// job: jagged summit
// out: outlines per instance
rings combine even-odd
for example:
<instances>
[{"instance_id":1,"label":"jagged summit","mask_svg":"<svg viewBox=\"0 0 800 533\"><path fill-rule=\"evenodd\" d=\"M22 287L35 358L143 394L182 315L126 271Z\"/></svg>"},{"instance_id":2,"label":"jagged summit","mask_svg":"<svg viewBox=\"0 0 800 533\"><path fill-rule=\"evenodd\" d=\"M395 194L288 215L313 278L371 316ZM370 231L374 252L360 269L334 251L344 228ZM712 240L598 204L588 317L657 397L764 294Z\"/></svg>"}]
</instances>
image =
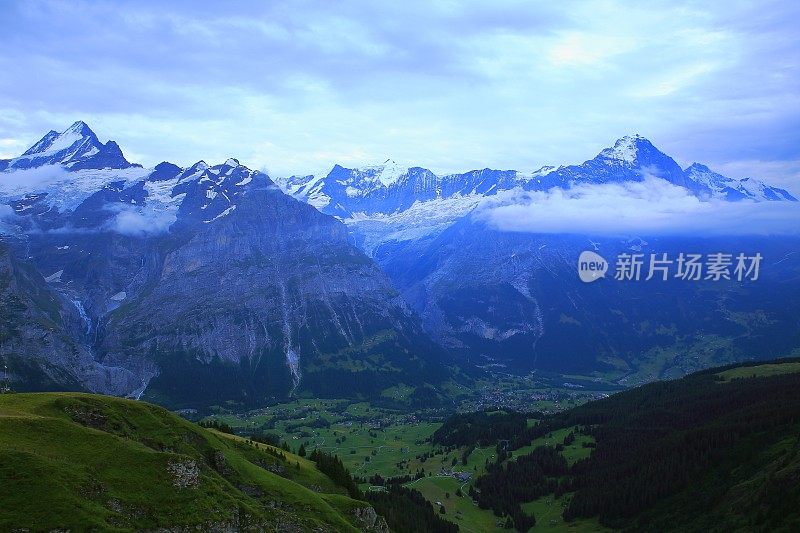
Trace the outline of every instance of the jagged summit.
<instances>
[{"instance_id":1,"label":"jagged summit","mask_svg":"<svg viewBox=\"0 0 800 533\"><path fill-rule=\"evenodd\" d=\"M711 171L708 166L705 165L697 162L694 162L686 168L686 171L711 172Z\"/></svg>"},{"instance_id":2,"label":"jagged summit","mask_svg":"<svg viewBox=\"0 0 800 533\"><path fill-rule=\"evenodd\" d=\"M66 131L72 133L83 136L88 137L96 137L96 136L92 129L89 127L87 123L81 120L78 120L71 125Z\"/></svg>"},{"instance_id":3,"label":"jagged summit","mask_svg":"<svg viewBox=\"0 0 800 533\"><path fill-rule=\"evenodd\" d=\"M238 171L253 172L246 166L241 164L239 160L235 158L229 158L222 163L214 164L209 164L204 160L200 160L188 167L181 169L180 174L182 181L190 178L195 180L198 176L221 175L229 174L234 171ZM170 164L172 163L162 163L159 165ZM156 170L159 170L157 165Z\"/></svg>"},{"instance_id":4,"label":"jagged summit","mask_svg":"<svg viewBox=\"0 0 800 533\"><path fill-rule=\"evenodd\" d=\"M356 184L359 182L375 187L390 187L399 181L402 176L408 173L409 166L400 164L391 158L388 158L380 163L344 170L354 171L356 175L357 180L352 183Z\"/></svg>"},{"instance_id":5,"label":"jagged summit","mask_svg":"<svg viewBox=\"0 0 800 533\"><path fill-rule=\"evenodd\" d=\"M612 147L607 148L601 151L598 157L630 163L636 163L642 156L651 157L656 154L667 157L661 152L646 138L638 134L627 135L617 140Z\"/></svg>"},{"instance_id":6,"label":"jagged summit","mask_svg":"<svg viewBox=\"0 0 800 533\"><path fill-rule=\"evenodd\" d=\"M746 178L739 180L722 175L711 170L708 166L695 162L685 169L684 173L686 177L687 187L701 198L712 198L733 201L743 200L796 201L798 200L784 189L769 186L758 180L750 178Z\"/></svg>"},{"instance_id":7,"label":"jagged summit","mask_svg":"<svg viewBox=\"0 0 800 533\"><path fill-rule=\"evenodd\" d=\"M79 120L60 133L53 129L17 158L7 160L0 164L0 170L11 170L35 168L47 165L61 165L70 171L85 169L124 169L134 166L138 166L127 161L117 143L111 140L103 144L89 126L84 122Z\"/></svg>"},{"instance_id":8,"label":"jagged summit","mask_svg":"<svg viewBox=\"0 0 800 533\"><path fill-rule=\"evenodd\" d=\"M71 148L85 145L91 147L95 147L99 143L96 135L84 121L77 121L61 133L52 130L46 134L43 138L22 154L22 157L29 156L51 154L55 154Z\"/></svg>"},{"instance_id":9,"label":"jagged summit","mask_svg":"<svg viewBox=\"0 0 800 533\"><path fill-rule=\"evenodd\" d=\"M172 163L166 161L156 165L148 179L151 181L158 181L175 178L183 169Z\"/></svg>"},{"instance_id":10,"label":"jagged summit","mask_svg":"<svg viewBox=\"0 0 800 533\"><path fill-rule=\"evenodd\" d=\"M193 173L198 173L202 172L206 170L211 167L203 160L200 160L195 163L189 167L184 170L183 174L185 175Z\"/></svg>"}]
</instances>

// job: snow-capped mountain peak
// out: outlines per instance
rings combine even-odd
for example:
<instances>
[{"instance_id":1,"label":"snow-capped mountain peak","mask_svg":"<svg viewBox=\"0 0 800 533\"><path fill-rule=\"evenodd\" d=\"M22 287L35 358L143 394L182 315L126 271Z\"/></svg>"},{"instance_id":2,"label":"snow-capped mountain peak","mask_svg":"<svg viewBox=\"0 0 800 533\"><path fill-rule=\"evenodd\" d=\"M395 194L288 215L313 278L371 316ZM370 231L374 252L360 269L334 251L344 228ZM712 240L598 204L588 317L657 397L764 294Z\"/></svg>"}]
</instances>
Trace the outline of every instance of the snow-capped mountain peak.
<instances>
[{"instance_id":1,"label":"snow-capped mountain peak","mask_svg":"<svg viewBox=\"0 0 800 533\"><path fill-rule=\"evenodd\" d=\"M373 171L375 176L383 186L388 187L397 182L400 177L408 171L408 167L403 167L393 160L390 157L381 164L367 167L363 170L368 171Z\"/></svg>"},{"instance_id":2,"label":"snow-capped mountain peak","mask_svg":"<svg viewBox=\"0 0 800 533\"><path fill-rule=\"evenodd\" d=\"M480 204L503 192L524 191L546 191L554 188L569 189L580 184L597 185L644 181L648 177L659 178L684 189L704 201L712 199L765 201L796 200L787 191L767 186L756 180L735 180L714 172L704 165L694 164L684 170L674 159L659 150L651 141L639 134L623 136L591 159L577 165L557 166L544 166L531 173L486 169L437 176L431 171L415 166L402 166L390 159L381 164L354 169L335 165L327 176L293 176L280 182L281 187L289 194L309 203L325 213L337 216L348 224L365 250L370 254L385 242L433 237Z\"/></svg>"},{"instance_id":3,"label":"snow-capped mountain peak","mask_svg":"<svg viewBox=\"0 0 800 533\"><path fill-rule=\"evenodd\" d=\"M46 135L21 155L25 156L43 152L47 150L59 136L60 134L54 130L50 130Z\"/></svg>"},{"instance_id":4,"label":"snow-capped mountain peak","mask_svg":"<svg viewBox=\"0 0 800 533\"><path fill-rule=\"evenodd\" d=\"M96 138L96 135L93 130L89 127L87 123L81 120L78 120L71 125L63 134L67 134L80 136L86 138Z\"/></svg>"},{"instance_id":5,"label":"snow-capped mountain peak","mask_svg":"<svg viewBox=\"0 0 800 533\"><path fill-rule=\"evenodd\" d=\"M705 165L697 162L693 162L686 170L688 171L707 172L711 172L708 166Z\"/></svg>"},{"instance_id":6,"label":"snow-capped mountain peak","mask_svg":"<svg viewBox=\"0 0 800 533\"><path fill-rule=\"evenodd\" d=\"M62 165L66 170L97 169L109 168L114 169L123 169L135 166L126 160L116 142L110 141L104 144L100 142L97 136L85 122L77 121L61 133L52 130L17 158L0 161L0 171L7 170L36 168L48 165Z\"/></svg>"},{"instance_id":7,"label":"snow-capped mountain peak","mask_svg":"<svg viewBox=\"0 0 800 533\"><path fill-rule=\"evenodd\" d=\"M735 181L735 180L712 171L705 165L694 162L685 171L688 177L699 183L710 186L714 186L727 185Z\"/></svg>"},{"instance_id":8,"label":"snow-capped mountain peak","mask_svg":"<svg viewBox=\"0 0 800 533\"><path fill-rule=\"evenodd\" d=\"M541 177L545 176L562 168L561 166L558 167L550 165L544 165L539 168L533 172L530 176L533 177Z\"/></svg>"},{"instance_id":9,"label":"snow-capped mountain peak","mask_svg":"<svg viewBox=\"0 0 800 533\"><path fill-rule=\"evenodd\" d=\"M138 205L137 215L143 219L158 217L165 219L173 215L189 190L199 189L198 205L206 205L203 215L216 211L214 217L234 205L234 199L254 180L259 173L242 166L237 159L231 158L220 164L211 166L202 159L186 169L164 161L151 170L127 163L116 141L109 141L103 144L85 122L77 121L61 133L50 131L22 155L15 159L0 161L0 201L11 204L17 214L28 215L37 212L49 212L51 216L69 216L88 198L101 191L107 191L102 196L103 202L118 202L117 195L124 199L127 211ZM272 183L265 177L267 186ZM221 200L213 202L218 195Z\"/></svg>"},{"instance_id":10,"label":"snow-capped mountain peak","mask_svg":"<svg viewBox=\"0 0 800 533\"><path fill-rule=\"evenodd\" d=\"M51 131L25 152L21 157L39 155L52 155L59 154L66 151L67 155L66 160L74 156L81 152L87 152L93 148L97 149L99 144L96 136L92 130L82 121L77 121L64 131L60 133Z\"/></svg>"},{"instance_id":11,"label":"snow-capped mountain peak","mask_svg":"<svg viewBox=\"0 0 800 533\"><path fill-rule=\"evenodd\" d=\"M794 202L799 201L786 190L773 187L767 185L761 181L753 178L744 178L738 181L738 190L742 192L750 198L764 199L774 201L792 201Z\"/></svg>"},{"instance_id":12,"label":"snow-capped mountain peak","mask_svg":"<svg viewBox=\"0 0 800 533\"><path fill-rule=\"evenodd\" d=\"M751 178L737 180L712 171L705 165L694 163L684 170L687 183L687 187L699 196L733 201L747 199L753 200L790 201L797 201L794 197L785 190L769 186L758 180Z\"/></svg>"},{"instance_id":13,"label":"snow-capped mountain peak","mask_svg":"<svg viewBox=\"0 0 800 533\"><path fill-rule=\"evenodd\" d=\"M656 150L650 141L644 137L638 134L624 136L616 141L613 147L604 149L600 154L601 157L626 162L631 164L636 163L639 156L640 151L645 151Z\"/></svg>"}]
</instances>

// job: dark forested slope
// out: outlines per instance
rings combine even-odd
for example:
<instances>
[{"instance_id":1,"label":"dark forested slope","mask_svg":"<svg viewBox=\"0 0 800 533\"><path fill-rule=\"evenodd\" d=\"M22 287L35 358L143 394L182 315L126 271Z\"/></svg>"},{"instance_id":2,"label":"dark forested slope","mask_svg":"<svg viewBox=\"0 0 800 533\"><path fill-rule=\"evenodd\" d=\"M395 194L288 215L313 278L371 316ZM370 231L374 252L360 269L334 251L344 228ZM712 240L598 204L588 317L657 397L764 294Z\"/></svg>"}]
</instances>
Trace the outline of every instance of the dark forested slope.
<instances>
[{"instance_id":1,"label":"dark forested slope","mask_svg":"<svg viewBox=\"0 0 800 533\"><path fill-rule=\"evenodd\" d=\"M624 529L657 531L674 530L796 530L800 525L800 361L796 360L733 366L700 372L678 380L649 384L548 417L529 427L507 435L509 451L528 445L536 438L551 436L555 431L568 429L593 439L591 455L570 465L559 456L561 446L539 446L531 453L508 458L508 453L498 447L498 462L489 466L487 473L476 481L473 496L480 505L512 518L518 529L525 530L535 519L522 513L521 504L549 494L559 497L566 496L565 520L596 517L603 526ZM445 440L474 425L462 419L460 428L445 424L449 431L438 435ZM516 420L519 414L493 415Z\"/></svg>"}]
</instances>

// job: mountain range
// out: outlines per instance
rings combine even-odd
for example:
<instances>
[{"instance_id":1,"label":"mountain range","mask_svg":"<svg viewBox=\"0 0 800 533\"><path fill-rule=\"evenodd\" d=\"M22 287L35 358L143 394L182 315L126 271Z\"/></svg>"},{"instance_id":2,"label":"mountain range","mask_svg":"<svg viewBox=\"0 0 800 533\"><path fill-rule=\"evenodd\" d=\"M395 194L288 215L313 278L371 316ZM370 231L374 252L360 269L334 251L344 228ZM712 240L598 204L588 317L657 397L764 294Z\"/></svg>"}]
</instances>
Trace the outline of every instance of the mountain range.
<instances>
[{"instance_id":1,"label":"mountain range","mask_svg":"<svg viewBox=\"0 0 800 533\"><path fill-rule=\"evenodd\" d=\"M85 124L78 122L59 135L48 134L21 157L4 163L0 190L13 211L4 217L5 245L1 251L5 260L2 353L18 386L37 389L74 388L155 400L171 406L201 405L225 400L250 404L276 400L301 391L320 396L371 396L401 382L414 386L445 377L445 353L425 335L419 322L377 266L350 242L346 227L338 220L284 194L266 174L248 169L232 159L213 167L201 161L185 169L164 162L149 170L134 166L121 157L96 159L111 142L101 145Z\"/></svg>"},{"instance_id":2,"label":"mountain range","mask_svg":"<svg viewBox=\"0 0 800 533\"><path fill-rule=\"evenodd\" d=\"M345 168L336 164L327 176L294 176L278 181L288 193L304 199L325 212L345 217L356 214L393 213L406 210L415 203L474 195L489 196L517 187L527 190L545 190L555 187L567 188L582 183L602 183L642 181L647 174L652 174L678 186L685 187L700 198L720 198L728 200L798 200L784 189L772 187L752 178L737 180L714 172L704 165L695 162L683 170L672 158L660 151L648 139L636 134L619 138L613 146L603 150L595 157L579 165L559 166L544 166L529 174L513 170L495 170L487 168L458 174L437 175L427 169L419 167L404 168L390 159L382 164L360 168Z\"/></svg>"},{"instance_id":3,"label":"mountain range","mask_svg":"<svg viewBox=\"0 0 800 533\"><path fill-rule=\"evenodd\" d=\"M582 165L543 168L531 174L486 169L440 177L421 167L404 168L391 163L354 170L335 165L329 175L273 179L232 159L213 166L201 161L184 168L165 161L150 169L128 162L115 142L102 143L86 124L78 121L62 133L51 131L18 158L0 161L0 264L0 350L16 388L33 390L76 389L147 399L178 408L226 402L254 405L297 396L376 398L392 387L409 384L416 392L409 401L429 404L456 373L494 367L609 377L625 384L682 374L702 367L755 355L774 359L800 348L797 240L765 237L701 239L539 234L503 231L472 215L474 208L507 192L567 190L581 184L638 183L653 175L703 201L797 202L789 192L751 179L733 180L696 163L684 169L641 136L624 137ZM688 247L699 250L763 251L775 268L766 269L759 284L678 284L582 285L575 274L575 258L586 247L608 254L632 249L677 252Z\"/></svg>"},{"instance_id":4,"label":"mountain range","mask_svg":"<svg viewBox=\"0 0 800 533\"><path fill-rule=\"evenodd\" d=\"M800 348L796 301L800 269L798 236L775 236L740 233L703 234L702 227L680 234L619 231L613 234L578 231L516 231L500 228L484 215L486 208L513 202L532 194L562 196L611 186L634 187L647 199L649 188L664 186L699 205L796 205L797 199L790 193L752 178L736 180L714 172L704 165L695 162L684 169L640 134L622 138L582 164L557 167L545 166L532 173L487 169L439 176L424 168L399 166L393 162L354 170L337 166L326 176L292 177L279 182L286 192L346 222L357 244L379 264L422 320L427 332L441 345L484 366L524 371L539 370L611 378L623 385L676 376L714 364L722 364L750 357L781 357ZM576 261L582 250L593 250L610 259L622 253L664 254L762 251L766 259L760 283L664 282L583 285L576 277ZM613 220L615 205L611 201L604 216ZM647 209L657 207L658 200L648 199Z\"/></svg>"},{"instance_id":5,"label":"mountain range","mask_svg":"<svg viewBox=\"0 0 800 533\"><path fill-rule=\"evenodd\" d=\"M336 165L327 176L293 176L277 181L286 192L346 222L368 253L375 253L377 247L386 242L410 240L434 236L486 200L516 189L525 192L569 189L578 185L641 182L651 175L683 189L702 200L798 201L788 191L768 185L753 178L733 179L714 172L704 165L695 162L683 170L672 158L660 151L647 139L637 134L623 137L591 159L579 165L559 166L544 166L531 173L508 170L481 169L458 174L436 175L430 170L419 167L404 168L390 159L382 164L360 168L346 168Z\"/></svg>"}]
</instances>

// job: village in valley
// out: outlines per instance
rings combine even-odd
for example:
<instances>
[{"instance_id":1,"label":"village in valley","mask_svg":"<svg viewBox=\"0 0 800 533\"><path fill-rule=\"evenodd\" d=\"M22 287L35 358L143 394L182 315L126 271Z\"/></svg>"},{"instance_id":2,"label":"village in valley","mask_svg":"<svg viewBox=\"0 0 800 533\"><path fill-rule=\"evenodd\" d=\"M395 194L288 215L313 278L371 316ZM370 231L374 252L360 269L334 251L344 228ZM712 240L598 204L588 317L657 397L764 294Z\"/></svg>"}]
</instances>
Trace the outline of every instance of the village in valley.
<instances>
[{"instance_id":1,"label":"village in valley","mask_svg":"<svg viewBox=\"0 0 800 533\"><path fill-rule=\"evenodd\" d=\"M468 494L471 485L497 457L501 445L467 449L442 447L431 443L431 437L446 418L456 412L493 411L513 411L534 413L553 413L608 395L612 390L601 390L604 384L598 384L593 391L591 381L561 378L548 381L537 376L522 377L504 374L494 376L460 397L457 406L444 406L405 410L356 401L336 399L299 399L244 412L217 407L207 420L214 420L228 425L241 435L269 435L292 451L308 454L316 450L338 455L364 491L383 491L393 482L419 491L440 511L466 531L500 531L504 526L490 511L480 509ZM386 396L394 399L407 397L410 391L396 388L386 391ZM565 502L536 503L547 510L560 508ZM565 435L553 435L553 442L562 440ZM576 445L574 453L584 453L584 449Z\"/></svg>"}]
</instances>

